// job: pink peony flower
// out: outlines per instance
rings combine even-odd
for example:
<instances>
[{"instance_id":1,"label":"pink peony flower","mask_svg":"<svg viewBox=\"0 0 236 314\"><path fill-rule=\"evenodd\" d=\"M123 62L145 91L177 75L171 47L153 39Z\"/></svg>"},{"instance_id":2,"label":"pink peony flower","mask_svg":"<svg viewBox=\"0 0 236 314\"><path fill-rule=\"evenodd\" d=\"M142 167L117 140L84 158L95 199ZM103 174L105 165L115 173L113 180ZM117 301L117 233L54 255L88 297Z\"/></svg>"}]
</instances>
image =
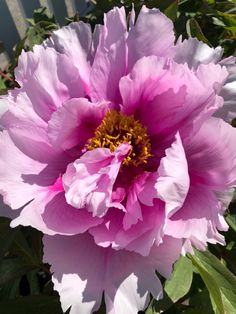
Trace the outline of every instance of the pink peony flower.
<instances>
[{"instance_id":1,"label":"pink peony flower","mask_svg":"<svg viewBox=\"0 0 236 314\"><path fill-rule=\"evenodd\" d=\"M192 252L192 247L204 250L208 242L224 244L224 238L219 232L228 228L222 215L232 195L231 190L236 182L236 153L233 148L236 141L236 130L219 118L213 117L215 113L222 116L223 101L231 107L236 96L234 59L221 59L223 51L220 47L213 49L195 39L175 42L172 22L157 9L148 10L144 5L136 21L133 12L127 27L124 8L115 8L104 16L104 26L98 25L92 35L90 26L81 22L71 24L54 33L42 46L35 46L32 52L22 52L15 74L21 88L9 92L8 96L2 99L7 108L0 121L4 130L1 134L0 165L0 189L6 203L15 211L11 226L23 225L36 228L44 233L44 261L51 264L54 287L59 292L63 311L71 307L70 314L89 313L98 310L103 294L106 302L107 313L132 314L145 308L149 301L150 293L157 299L162 296L162 287L155 271L166 277L170 275L173 264L181 253Z\"/></svg>"}]
</instances>

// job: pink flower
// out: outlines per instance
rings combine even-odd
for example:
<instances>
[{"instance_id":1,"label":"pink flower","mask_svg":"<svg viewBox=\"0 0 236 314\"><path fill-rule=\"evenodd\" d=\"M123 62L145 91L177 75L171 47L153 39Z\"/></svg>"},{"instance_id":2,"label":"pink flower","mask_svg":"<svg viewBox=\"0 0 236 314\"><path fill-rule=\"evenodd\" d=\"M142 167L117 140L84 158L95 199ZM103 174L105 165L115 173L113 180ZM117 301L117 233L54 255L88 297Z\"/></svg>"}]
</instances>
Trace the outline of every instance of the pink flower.
<instances>
[{"instance_id":1,"label":"pink flower","mask_svg":"<svg viewBox=\"0 0 236 314\"><path fill-rule=\"evenodd\" d=\"M2 99L8 109L2 116L0 122L4 130L1 134L0 163L0 189L5 201L15 212L11 226L32 226L44 232L44 261L51 264L54 286L60 295L63 311L71 307L71 314L90 313L98 309L104 292L107 313L135 313L148 305L150 292L157 299L162 296L162 287L155 270L165 277L170 275L173 264L181 253L192 252L192 246L204 250L208 242L224 244L224 237L217 231L228 230L223 215L231 196L231 190L236 182L236 153L233 148L236 141L236 130L219 118L211 117L227 102L232 102L236 95L233 59L220 61L223 52L221 48L213 49L195 39L175 42L172 22L157 9L148 10L144 5L134 25L134 11L127 28L124 8L116 8L105 15L104 26L98 25L92 35L89 25L80 22L71 24L54 33L42 46L35 46L32 52L22 52L16 72L16 79L21 87L9 92L8 96Z\"/></svg>"}]
</instances>

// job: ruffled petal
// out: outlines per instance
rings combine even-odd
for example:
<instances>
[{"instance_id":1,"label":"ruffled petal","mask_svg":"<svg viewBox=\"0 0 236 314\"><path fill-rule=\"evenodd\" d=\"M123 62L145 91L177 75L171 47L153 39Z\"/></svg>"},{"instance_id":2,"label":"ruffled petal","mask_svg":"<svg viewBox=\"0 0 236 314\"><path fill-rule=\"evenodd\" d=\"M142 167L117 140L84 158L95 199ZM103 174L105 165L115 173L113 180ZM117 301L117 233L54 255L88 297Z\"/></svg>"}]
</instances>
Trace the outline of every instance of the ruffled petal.
<instances>
[{"instance_id":1,"label":"ruffled petal","mask_svg":"<svg viewBox=\"0 0 236 314\"><path fill-rule=\"evenodd\" d=\"M90 228L102 222L102 220L96 217L92 217L91 213L90 213L84 209L77 209L67 204L65 198L64 192L60 177L54 185L38 190L35 199L23 208L19 216L11 222L11 226L15 227L19 225L27 226L31 226L41 231L45 234L53 235L58 234L62 234L71 235L85 232Z\"/></svg>"},{"instance_id":2,"label":"ruffled petal","mask_svg":"<svg viewBox=\"0 0 236 314\"><path fill-rule=\"evenodd\" d=\"M236 129L231 127L229 124L218 118L210 118L204 123L199 131L195 136L184 143L185 150L189 167L189 173L191 180L191 184L200 184L211 188L217 191L225 191L236 184L236 153L234 148L236 141Z\"/></svg>"},{"instance_id":3,"label":"ruffled petal","mask_svg":"<svg viewBox=\"0 0 236 314\"><path fill-rule=\"evenodd\" d=\"M161 159L160 165L158 169L158 178L155 187L159 196L165 203L165 208L167 217L169 217L175 213L182 205L187 195L189 189L190 181L188 171L188 165L181 139L178 133L177 134L175 140L171 146L171 147L166 150L166 156Z\"/></svg>"},{"instance_id":4,"label":"ruffled petal","mask_svg":"<svg viewBox=\"0 0 236 314\"><path fill-rule=\"evenodd\" d=\"M187 63L190 68L195 69L201 64L217 63L220 61L223 54L223 48L220 47L212 48L200 41L199 41L195 38L190 38L188 39L187 39L182 42L178 41L177 45L175 47L175 53L173 57L174 60L178 63L183 63L181 64Z\"/></svg>"},{"instance_id":5,"label":"ruffled petal","mask_svg":"<svg viewBox=\"0 0 236 314\"><path fill-rule=\"evenodd\" d=\"M153 205L149 207L142 204L140 204L142 216L142 220L128 226L124 219L125 215L122 211L117 212L117 209L110 209L104 218L104 222L98 226L91 228L89 232L94 236L95 242L99 245L106 247L111 245L113 249L119 250L124 249L138 253L144 256L148 255L154 243L157 245L162 241L163 235L163 229L165 222L165 212L164 203L159 200L154 200Z\"/></svg>"},{"instance_id":6,"label":"ruffled petal","mask_svg":"<svg viewBox=\"0 0 236 314\"><path fill-rule=\"evenodd\" d=\"M167 221L167 224L165 230L165 234L170 235L177 238L188 239L191 244L199 249L203 250L207 247L207 242L224 244L224 237L217 231L216 227L220 227L221 230L225 228L224 225L222 229L220 226L222 225L220 220L223 218L221 211L221 205L213 192L203 187L199 186L191 186L187 197L181 209Z\"/></svg>"},{"instance_id":7,"label":"ruffled petal","mask_svg":"<svg viewBox=\"0 0 236 314\"><path fill-rule=\"evenodd\" d=\"M68 203L76 208L86 208L93 213L94 216L104 216L110 205L112 193L112 190L123 160L126 156L131 148L129 144L122 143L113 153L107 148L99 148L88 151L79 159L77 159L74 163L69 165L66 172L63 176L63 182L65 189L65 195Z\"/></svg>"},{"instance_id":8,"label":"ruffled petal","mask_svg":"<svg viewBox=\"0 0 236 314\"><path fill-rule=\"evenodd\" d=\"M23 51L19 59L18 65L15 71L16 80L22 87L14 93L26 92L27 96L30 100L34 111L45 121L49 120L53 112L66 100L75 97L84 97L84 89L77 69L66 55L57 53L53 48L43 48L42 46L36 45L32 52L25 52Z\"/></svg>"},{"instance_id":9,"label":"ruffled petal","mask_svg":"<svg viewBox=\"0 0 236 314\"><path fill-rule=\"evenodd\" d=\"M105 300L107 308L107 313L124 314L122 313L132 314L145 309L150 299L149 292L158 300L162 294L162 288L158 278L155 273L155 269L164 275L169 275L173 264L179 256L181 248L181 241L166 237L162 245L153 248L149 256L144 258L138 254L124 251L115 251L109 248L105 249L94 244L92 237L87 234L82 235L72 236L67 237L61 236L44 236L44 262L48 263L52 265L51 270L53 274L53 279L54 287L59 293L63 311L65 311L71 307L70 314L84 313L85 314L98 310L104 292ZM171 246L171 250L167 249Z\"/></svg>"},{"instance_id":10,"label":"ruffled petal","mask_svg":"<svg viewBox=\"0 0 236 314\"><path fill-rule=\"evenodd\" d=\"M0 189L6 204L10 205L12 209L17 209L21 207L34 198L37 193L38 186L28 181L27 183L27 178L33 177L37 177L43 170L46 166L45 164L38 161L32 159L26 155L14 145L9 135L6 131L0 132ZM39 177L39 181L43 184L45 177ZM47 177L50 181L50 175L48 172Z\"/></svg>"},{"instance_id":11,"label":"ruffled petal","mask_svg":"<svg viewBox=\"0 0 236 314\"><path fill-rule=\"evenodd\" d=\"M90 102L84 98L79 98L77 99L72 99L67 101L59 108L53 114L48 124L48 134L50 141L55 148L55 149L62 148L63 150L67 150L77 146L81 149L84 147L89 138L93 137L95 130L101 122L104 116L107 109L109 108L106 102L95 104Z\"/></svg>"},{"instance_id":12,"label":"ruffled petal","mask_svg":"<svg viewBox=\"0 0 236 314\"><path fill-rule=\"evenodd\" d=\"M223 103L223 99L217 95L224 83L228 75L227 71L219 65L212 64L199 66L196 72L191 71L186 64L182 65L166 59L152 56L140 59L135 65L131 73L120 80L120 91L122 96L123 102L121 110L125 115L133 114L147 127L150 136L158 135L158 141L166 141L171 135L174 136L179 130L181 137L191 136L193 131L196 132L204 121L218 109Z\"/></svg>"},{"instance_id":13,"label":"ruffled petal","mask_svg":"<svg viewBox=\"0 0 236 314\"><path fill-rule=\"evenodd\" d=\"M71 23L57 31L53 32L49 39L44 42L44 46L49 47L53 47L57 51L62 54L67 55L74 66L78 69L83 85L85 92L85 94L89 95L89 79L91 68L91 64L93 57L92 33L90 25L82 22L77 22L75 23Z\"/></svg>"},{"instance_id":14,"label":"ruffled petal","mask_svg":"<svg viewBox=\"0 0 236 314\"><path fill-rule=\"evenodd\" d=\"M173 28L173 23L165 15L161 13L159 9L149 9L145 6L142 6L141 10L137 18L136 24L132 27L129 32L129 36L127 40L128 50L128 64L129 70L131 70L136 61L141 58L145 56L171 56L174 45L175 38Z\"/></svg>"},{"instance_id":15,"label":"ruffled petal","mask_svg":"<svg viewBox=\"0 0 236 314\"><path fill-rule=\"evenodd\" d=\"M91 97L93 101L109 100L118 105L120 102L120 97L118 85L120 79L126 72L126 22L125 12L124 7L120 8L115 8L107 13L104 18L104 27L99 30L99 41L92 67L90 80L91 88Z\"/></svg>"},{"instance_id":16,"label":"ruffled petal","mask_svg":"<svg viewBox=\"0 0 236 314\"><path fill-rule=\"evenodd\" d=\"M230 58L223 59L220 63L221 65L226 66L227 72L228 70L229 75L227 78L226 82L223 87L220 95L223 97L224 101L224 106L217 111L215 115L216 117L220 117L226 121L231 123L232 120L236 118L236 70L235 57L228 57Z\"/></svg>"}]
</instances>

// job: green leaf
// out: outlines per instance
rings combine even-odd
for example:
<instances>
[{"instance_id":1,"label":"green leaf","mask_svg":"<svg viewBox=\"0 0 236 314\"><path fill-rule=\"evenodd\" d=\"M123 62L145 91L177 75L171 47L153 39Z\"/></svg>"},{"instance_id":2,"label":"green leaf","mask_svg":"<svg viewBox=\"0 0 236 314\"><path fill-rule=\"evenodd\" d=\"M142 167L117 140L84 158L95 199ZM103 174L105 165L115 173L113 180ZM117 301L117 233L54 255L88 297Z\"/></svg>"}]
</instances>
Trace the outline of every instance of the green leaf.
<instances>
[{"instance_id":1,"label":"green leaf","mask_svg":"<svg viewBox=\"0 0 236 314\"><path fill-rule=\"evenodd\" d=\"M4 313L15 314L32 314L30 313L37 314L62 314L61 306L60 305L59 298L56 296L45 296L41 295L39 296L30 296L18 298L14 300L8 300L0 301L0 314L6 314Z\"/></svg>"},{"instance_id":2,"label":"green leaf","mask_svg":"<svg viewBox=\"0 0 236 314\"><path fill-rule=\"evenodd\" d=\"M19 287L21 279L22 278L18 278L18 279L11 281L10 281L3 285L5 286L0 287L0 300L9 299L13 299L17 296L15 295L19 295Z\"/></svg>"},{"instance_id":3,"label":"green leaf","mask_svg":"<svg viewBox=\"0 0 236 314\"><path fill-rule=\"evenodd\" d=\"M17 258L10 258L2 260L0 264L0 286L1 286L12 280L16 279L24 275L25 274L29 271L36 268L36 266L32 264L28 263L27 263L20 258L16 257Z\"/></svg>"},{"instance_id":4,"label":"green leaf","mask_svg":"<svg viewBox=\"0 0 236 314\"><path fill-rule=\"evenodd\" d=\"M161 313L166 311L170 309L174 304L164 290L163 297L163 298L157 301L158 300L153 299L145 313L146 314L157 313Z\"/></svg>"},{"instance_id":5,"label":"green leaf","mask_svg":"<svg viewBox=\"0 0 236 314\"><path fill-rule=\"evenodd\" d=\"M236 232L236 215L232 214L228 214L225 218L230 227Z\"/></svg>"},{"instance_id":6,"label":"green leaf","mask_svg":"<svg viewBox=\"0 0 236 314\"><path fill-rule=\"evenodd\" d=\"M217 12L218 17L222 20L225 25L229 27L235 27L236 25L236 15L234 14L225 13L218 11Z\"/></svg>"},{"instance_id":7,"label":"green leaf","mask_svg":"<svg viewBox=\"0 0 236 314\"><path fill-rule=\"evenodd\" d=\"M205 289L192 296L190 296L189 303L190 306L195 308L198 312L198 314L214 314L211 304L209 293L207 289L205 287Z\"/></svg>"},{"instance_id":8,"label":"green leaf","mask_svg":"<svg viewBox=\"0 0 236 314\"><path fill-rule=\"evenodd\" d=\"M208 40L204 35L202 31L200 26L195 18L192 18L187 21L186 28L188 36L192 37L196 37L199 40L211 46L211 45Z\"/></svg>"},{"instance_id":9,"label":"green leaf","mask_svg":"<svg viewBox=\"0 0 236 314\"><path fill-rule=\"evenodd\" d=\"M0 224L0 262L10 247L17 234L19 233L19 227L17 228L11 229L9 226L9 219L6 219L1 217Z\"/></svg>"},{"instance_id":10,"label":"green leaf","mask_svg":"<svg viewBox=\"0 0 236 314\"><path fill-rule=\"evenodd\" d=\"M52 23L50 24L54 24L56 23L54 15L49 12L46 7L41 7L41 8L34 10L33 19L35 23L35 24L42 21L46 21Z\"/></svg>"},{"instance_id":11,"label":"green leaf","mask_svg":"<svg viewBox=\"0 0 236 314\"><path fill-rule=\"evenodd\" d=\"M5 81L0 75L0 90L6 89Z\"/></svg>"},{"instance_id":12,"label":"green leaf","mask_svg":"<svg viewBox=\"0 0 236 314\"><path fill-rule=\"evenodd\" d=\"M195 255L190 257L194 265L198 270L209 291L213 306L216 310L216 313L222 314L227 313L227 314L236 313L236 277L216 258L213 254L208 251L203 252L195 251Z\"/></svg>"},{"instance_id":13,"label":"green leaf","mask_svg":"<svg viewBox=\"0 0 236 314\"><path fill-rule=\"evenodd\" d=\"M189 258L182 256L176 263L174 267L174 270L170 279L166 281L165 286L165 290L170 299L174 302L178 301L182 297L187 294L191 286L193 275L193 269L191 260Z\"/></svg>"},{"instance_id":14,"label":"green leaf","mask_svg":"<svg viewBox=\"0 0 236 314\"><path fill-rule=\"evenodd\" d=\"M173 21L175 21L177 17L178 9L178 1L174 1L173 3L166 8L164 12L166 16L167 16Z\"/></svg>"}]
</instances>

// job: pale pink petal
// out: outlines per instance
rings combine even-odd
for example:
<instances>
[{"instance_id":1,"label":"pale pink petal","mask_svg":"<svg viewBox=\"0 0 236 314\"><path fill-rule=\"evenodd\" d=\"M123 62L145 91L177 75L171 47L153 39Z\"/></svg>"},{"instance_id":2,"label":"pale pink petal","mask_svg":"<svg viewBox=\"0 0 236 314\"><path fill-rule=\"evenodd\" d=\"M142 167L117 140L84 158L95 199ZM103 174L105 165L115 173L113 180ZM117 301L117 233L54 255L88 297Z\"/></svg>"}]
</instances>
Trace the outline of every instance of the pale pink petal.
<instances>
[{"instance_id":1,"label":"pale pink petal","mask_svg":"<svg viewBox=\"0 0 236 314\"><path fill-rule=\"evenodd\" d=\"M52 265L53 279L54 287L59 293L63 311L71 307L70 313L90 313L98 309L101 301L103 290L108 313L124 314L122 313L132 314L144 309L148 304L150 292L157 299L161 297L162 293L161 285L155 273L155 269L164 275L168 275L181 250L180 241L166 237L163 244L158 247L154 247L149 257L144 258L138 254L122 251L114 251L111 249L105 249L95 245L91 237L87 234L66 237L58 236L44 236L44 261ZM167 250L169 245L171 251ZM160 270L157 268L161 266Z\"/></svg>"},{"instance_id":2,"label":"pale pink petal","mask_svg":"<svg viewBox=\"0 0 236 314\"><path fill-rule=\"evenodd\" d=\"M52 265L51 270L53 274L52 280L54 284L54 289L59 292L62 308L64 312L71 307L70 314L79 314L77 313L89 314L98 309L100 305L104 288L104 281L106 280L104 268L105 266L105 257L104 250L98 246L94 245L93 240L86 234L76 236L44 236L44 262Z\"/></svg>"},{"instance_id":3,"label":"pale pink petal","mask_svg":"<svg viewBox=\"0 0 236 314\"><path fill-rule=\"evenodd\" d=\"M174 262L180 257L180 253L182 248L182 239L177 239L173 237L169 236L164 236L163 238L163 242L157 246L153 246L153 247L149 256L150 260L150 263L155 265L156 269L163 277L168 278L170 277L173 269L172 267Z\"/></svg>"},{"instance_id":4,"label":"pale pink petal","mask_svg":"<svg viewBox=\"0 0 236 314\"><path fill-rule=\"evenodd\" d=\"M84 97L84 89L77 68L73 66L70 60L66 55L57 53L53 48L43 48L42 46L36 45L32 52L25 52L23 51L19 59L19 62L15 72L17 82L21 85L21 89L17 92L26 92L34 110L43 120L48 121L57 107L61 106L62 102L70 98L77 97Z\"/></svg>"},{"instance_id":5,"label":"pale pink petal","mask_svg":"<svg viewBox=\"0 0 236 314\"><path fill-rule=\"evenodd\" d=\"M115 182L123 160L130 150L130 144L123 143L113 153L107 148L98 148L91 151L87 151L81 158L77 159L74 163L69 165L66 172L63 177L63 182L65 189L65 195L68 203L77 208L81 208L85 207L92 212L94 216L104 216L110 206L113 186Z\"/></svg>"},{"instance_id":6,"label":"pale pink petal","mask_svg":"<svg viewBox=\"0 0 236 314\"><path fill-rule=\"evenodd\" d=\"M158 142L167 140L170 135L174 136L178 130L183 137L190 136L192 131L196 132L202 123L222 105L222 98L217 95L225 80L228 75L226 69L214 64L200 66L196 73L190 70L187 65L178 64L169 60L152 56L140 59L135 65L131 73L120 80L120 90L123 101L121 108L122 112L128 115L133 113L147 128L150 135L158 135Z\"/></svg>"},{"instance_id":7,"label":"pale pink petal","mask_svg":"<svg viewBox=\"0 0 236 314\"><path fill-rule=\"evenodd\" d=\"M235 57L228 57L230 58L223 59L220 63L221 65L226 66L226 68L229 74L220 94L223 97L224 101L224 106L218 110L215 114L215 116L219 117L225 120L226 121L231 123L232 120L236 118L236 70Z\"/></svg>"},{"instance_id":8,"label":"pale pink petal","mask_svg":"<svg viewBox=\"0 0 236 314\"><path fill-rule=\"evenodd\" d=\"M34 200L24 207L19 216L11 222L11 226L15 227L19 225L27 226L31 226L41 231L45 234L53 235L56 234L62 234L71 235L79 233L83 233L92 227L102 222L102 220L96 217L92 217L91 213L84 209L77 209L67 204L65 198L63 187L59 178L54 185L44 188L42 188L37 191L37 195Z\"/></svg>"},{"instance_id":9,"label":"pale pink petal","mask_svg":"<svg viewBox=\"0 0 236 314\"><path fill-rule=\"evenodd\" d=\"M103 118L108 107L108 103L90 103L87 99L83 98L79 98L77 99L71 99L63 103L62 107L58 108L53 114L48 124L48 134L50 141L55 148L56 149L61 148L65 150L70 149L75 146L79 146L80 149L84 148L85 145L89 138L93 138L95 130L101 122Z\"/></svg>"},{"instance_id":10,"label":"pale pink petal","mask_svg":"<svg viewBox=\"0 0 236 314\"><path fill-rule=\"evenodd\" d=\"M113 103L119 104L120 97L118 85L120 78L125 74L126 68L126 20L124 7L120 8L114 8L105 15L104 22L104 27L100 28L99 35L99 41L92 67L90 80L91 88L91 97L93 101L111 100Z\"/></svg>"},{"instance_id":11,"label":"pale pink petal","mask_svg":"<svg viewBox=\"0 0 236 314\"><path fill-rule=\"evenodd\" d=\"M53 47L57 51L68 56L74 66L78 69L83 85L85 92L85 94L89 95L89 79L91 68L93 50L92 41L92 34L90 25L79 21L80 22L72 23L54 32L44 43L44 46L49 47Z\"/></svg>"},{"instance_id":12,"label":"pale pink petal","mask_svg":"<svg viewBox=\"0 0 236 314\"><path fill-rule=\"evenodd\" d=\"M94 237L96 243L102 246L105 242L107 247L108 243L110 243L114 249L118 250L123 249L136 252L142 255L146 256L149 254L150 250L154 243L158 244L162 241L164 222L165 224L165 213L164 206L163 202L154 199L154 203L152 207L150 207L140 204L141 209L142 213L142 221L138 221L136 224L132 224L128 229L124 228L123 221L124 213L117 213L113 210L110 214L108 220L105 218L104 223L91 229L90 232ZM108 236L106 239L106 234Z\"/></svg>"},{"instance_id":13,"label":"pale pink petal","mask_svg":"<svg viewBox=\"0 0 236 314\"><path fill-rule=\"evenodd\" d=\"M14 209L20 208L21 207L34 198L37 193L37 185L27 182L27 176L37 177L43 170L46 166L46 164L40 162L32 159L26 155L15 146L8 133L4 131L0 133L0 189L4 199L4 202L9 205ZM40 178L41 182L43 182L44 178Z\"/></svg>"},{"instance_id":14,"label":"pale pink petal","mask_svg":"<svg viewBox=\"0 0 236 314\"><path fill-rule=\"evenodd\" d=\"M190 68L197 69L197 67L201 64L218 63L220 60L223 54L223 48L219 47L213 48L210 47L206 44L202 42L197 40L197 38L190 38L183 41L184 42L178 41L178 42L175 48L175 53L173 57L174 60L178 63L187 63Z\"/></svg>"},{"instance_id":15,"label":"pale pink petal","mask_svg":"<svg viewBox=\"0 0 236 314\"><path fill-rule=\"evenodd\" d=\"M129 36L127 40L128 48L128 60L129 70L131 70L136 61L141 58L145 56L149 56L153 55L158 56L171 56L174 45L175 35L174 37L173 25L170 19L168 19L165 15L161 13L159 9L149 9L143 5L137 19L135 26L130 28Z\"/></svg>"},{"instance_id":16,"label":"pale pink petal","mask_svg":"<svg viewBox=\"0 0 236 314\"><path fill-rule=\"evenodd\" d=\"M205 122L202 126L198 133L184 144L189 167L189 172L192 183L195 184L195 183L207 186L219 191L223 191L235 185L236 183L236 153L234 148L236 141L236 129L233 128L228 124L222 120L217 118L212 118Z\"/></svg>"},{"instance_id":17,"label":"pale pink petal","mask_svg":"<svg viewBox=\"0 0 236 314\"><path fill-rule=\"evenodd\" d=\"M219 242L219 243L223 244L223 238L215 228L220 225L219 221L221 214L221 205L216 197L215 193L203 187L199 186L194 186L192 185L190 189L187 197L181 209L176 213L169 219L167 220L167 224L165 230L165 234L170 235L177 238L184 238L189 239L191 243L201 249L205 249L208 242L215 243Z\"/></svg>"},{"instance_id":18,"label":"pale pink petal","mask_svg":"<svg viewBox=\"0 0 236 314\"><path fill-rule=\"evenodd\" d=\"M178 133L177 134L175 140L172 144L171 147L166 150L166 156L161 159L160 165L158 169L158 178L155 187L159 196L165 203L165 208L167 217L171 216L182 206L187 195L189 189L190 181L188 171L188 166L184 150L181 139Z\"/></svg>"}]
</instances>

